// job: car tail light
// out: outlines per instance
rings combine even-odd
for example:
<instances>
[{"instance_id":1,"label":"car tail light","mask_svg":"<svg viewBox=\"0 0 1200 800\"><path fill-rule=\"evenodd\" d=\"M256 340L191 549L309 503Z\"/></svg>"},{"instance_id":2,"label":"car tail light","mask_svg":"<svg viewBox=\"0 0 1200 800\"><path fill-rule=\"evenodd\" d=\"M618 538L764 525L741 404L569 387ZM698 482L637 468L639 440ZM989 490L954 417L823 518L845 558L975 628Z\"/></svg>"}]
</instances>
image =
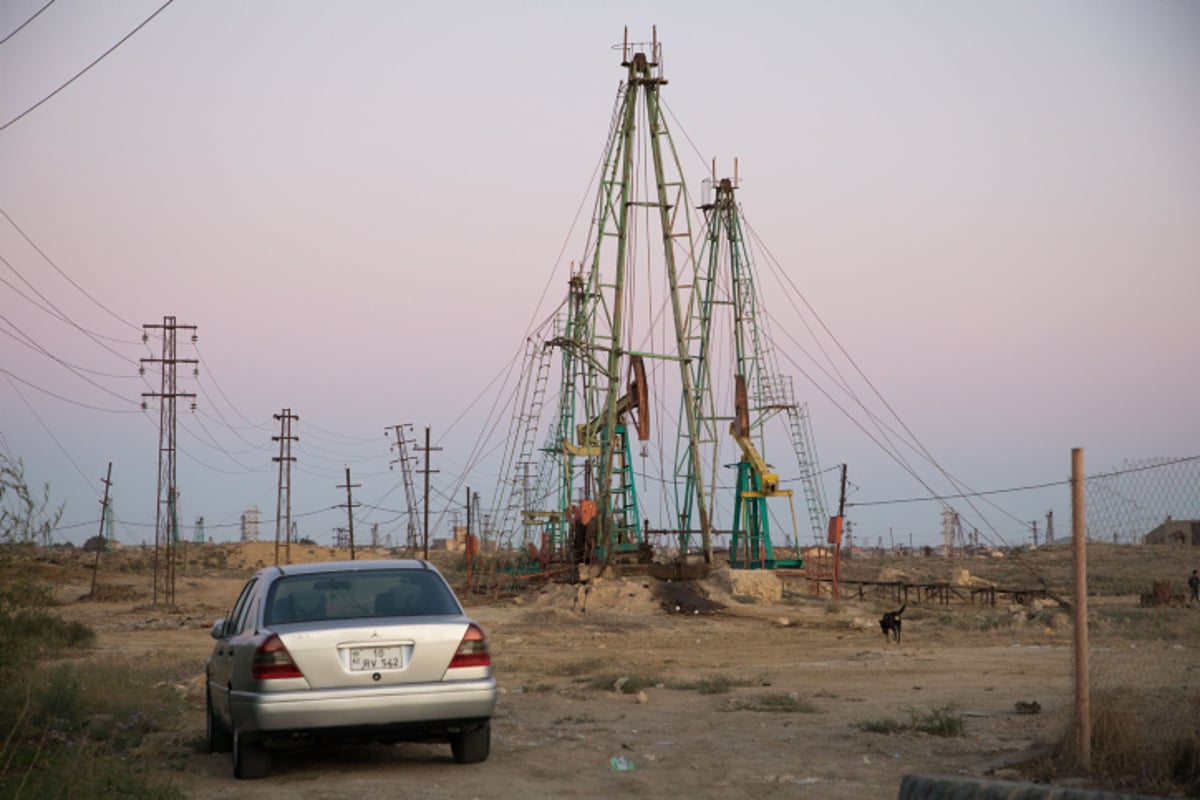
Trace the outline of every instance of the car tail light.
<instances>
[{"instance_id":1,"label":"car tail light","mask_svg":"<svg viewBox=\"0 0 1200 800\"><path fill-rule=\"evenodd\" d=\"M252 678L257 679L302 678L302 674L297 667L290 654L277 634L273 634L258 647L255 653L252 666Z\"/></svg>"},{"instance_id":2,"label":"car tail light","mask_svg":"<svg viewBox=\"0 0 1200 800\"><path fill-rule=\"evenodd\" d=\"M490 666L491 662L485 635L481 629L475 624L470 624L449 666L451 668Z\"/></svg>"}]
</instances>

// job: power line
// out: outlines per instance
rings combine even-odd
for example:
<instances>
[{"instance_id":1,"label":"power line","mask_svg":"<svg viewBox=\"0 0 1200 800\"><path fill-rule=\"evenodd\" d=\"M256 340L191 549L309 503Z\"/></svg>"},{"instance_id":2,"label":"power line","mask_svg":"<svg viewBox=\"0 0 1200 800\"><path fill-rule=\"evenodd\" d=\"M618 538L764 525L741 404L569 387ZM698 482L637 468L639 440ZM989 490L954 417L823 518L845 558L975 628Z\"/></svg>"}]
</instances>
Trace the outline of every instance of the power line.
<instances>
[{"instance_id":1,"label":"power line","mask_svg":"<svg viewBox=\"0 0 1200 800\"><path fill-rule=\"evenodd\" d=\"M4 208L0 207L0 213L20 235L42 258L76 289L100 308L116 319L135 331L140 331L139 327L125 319L107 307L79 285L46 254L11 217ZM113 341L123 341L114 338ZM126 340L124 343L133 343Z\"/></svg>"},{"instance_id":2,"label":"power line","mask_svg":"<svg viewBox=\"0 0 1200 800\"><path fill-rule=\"evenodd\" d=\"M1069 479L1045 483L991 490L945 495L933 495L920 497L851 503L846 503L847 507L856 507L877 506L936 501L941 502L954 499L961 499L1027 491L1064 486L1069 484Z\"/></svg>"},{"instance_id":3,"label":"power line","mask_svg":"<svg viewBox=\"0 0 1200 800\"><path fill-rule=\"evenodd\" d=\"M1069 485L1069 479L1000 489L946 495L936 495L875 501L868 501L846 504L858 507L892 505L900 504L970 498L1051 488ZM1193 461L1200 460L1199 455L1168 460L1161 462L1086 476L1085 480L1092 481L1125 475Z\"/></svg>"},{"instance_id":4,"label":"power line","mask_svg":"<svg viewBox=\"0 0 1200 800\"><path fill-rule=\"evenodd\" d=\"M28 25L55 2L55 0L47 0L49 1L23 23L0 40L0 46L6 42Z\"/></svg>"},{"instance_id":5,"label":"power line","mask_svg":"<svg viewBox=\"0 0 1200 800\"><path fill-rule=\"evenodd\" d=\"M58 358L51 353L1 313L0 320L14 329L16 333L0 328L0 332L12 338L24 346L55 361L81 377L80 372L84 372L96 376L115 379L135 379L136 375L109 373L84 367Z\"/></svg>"},{"instance_id":6,"label":"power line","mask_svg":"<svg viewBox=\"0 0 1200 800\"><path fill-rule=\"evenodd\" d=\"M84 471L72 457L70 453L62 444L38 414L34 408L28 401L12 381L15 376L11 376L6 370L0 369L8 378L11 387L55 444L80 475L84 478L85 482L90 480Z\"/></svg>"},{"instance_id":7,"label":"power line","mask_svg":"<svg viewBox=\"0 0 1200 800\"><path fill-rule=\"evenodd\" d=\"M140 413L140 409L111 409L95 406L60 395L24 379L0 366L0 371L10 379L17 381L37 391L67 403L99 412L119 414L124 413Z\"/></svg>"},{"instance_id":8,"label":"power line","mask_svg":"<svg viewBox=\"0 0 1200 800\"><path fill-rule=\"evenodd\" d=\"M0 126L0 131L5 130L15 123L29 114L48 101L70 85L97 64L140 30L171 4L175 0L168 0L135 28L107 50L57 88L20 114Z\"/></svg>"},{"instance_id":9,"label":"power line","mask_svg":"<svg viewBox=\"0 0 1200 800\"><path fill-rule=\"evenodd\" d=\"M132 364L132 360L112 348L99 339L113 337L103 337L83 327L71 319L35 287L4 257L0 255L0 262L6 266L35 294L49 307L52 311L32 300L22 292L7 281L2 281L24 299L50 316L73 327L91 339L97 344L114 355ZM134 342L123 342L130 345Z\"/></svg>"},{"instance_id":10,"label":"power line","mask_svg":"<svg viewBox=\"0 0 1200 800\"><path fill-rule=\"evenodd\" d=\"M197 344L194 348L201 363L205 368L205 375L210 378L220 395L234 412L238 416L252 428L256 430L265 432L267 429L267 423L255 424L243 414L230 400L218 381L209 364ZM214 409L229 428L234 429L224 418L214 404Z\"/></svg>"}]
</instances>

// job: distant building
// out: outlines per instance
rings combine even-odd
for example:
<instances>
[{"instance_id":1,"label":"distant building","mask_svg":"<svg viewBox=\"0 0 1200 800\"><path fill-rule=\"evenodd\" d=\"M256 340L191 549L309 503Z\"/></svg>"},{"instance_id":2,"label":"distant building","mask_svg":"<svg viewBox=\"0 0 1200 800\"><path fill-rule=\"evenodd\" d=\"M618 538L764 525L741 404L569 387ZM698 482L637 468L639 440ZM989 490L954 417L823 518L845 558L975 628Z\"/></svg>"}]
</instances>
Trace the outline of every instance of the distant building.
<instances>
[{"instance_id":1,"label":"distant building","mask_svg":"<svg viewBox=\"0 0 1200 800\"><path fill-rule=\"evenodd\" d=\"M1168 518L1166 521L1148 533L1143 538L1143 544L1173 544L1193 546L1200 546L1200 520L1175 520Z\"/></svg>"},{"instance_id":2,"label":"distant building","mask_svg":"<svg viewBox=\"0 0 1200 800\"><path fill-rule=\"evenodd\" d=\"M454 526L452 530L454 536L449 539L445 539L435 540L435 546L439 549L445 549L449 551L461 551L465 549L467 534L467 528L464 526Z\"/></svg>"},{"instance_id":3,"label":"distant building","mask_svg":"<svg viewBox=\"0 0 1200 800\"><path fill-rule=\"evenodd\" d=\"M259 509L255 504L247 507L245 512L241 517L240 542L257 542L259 539Z\"/></svg>"}]
</instances>

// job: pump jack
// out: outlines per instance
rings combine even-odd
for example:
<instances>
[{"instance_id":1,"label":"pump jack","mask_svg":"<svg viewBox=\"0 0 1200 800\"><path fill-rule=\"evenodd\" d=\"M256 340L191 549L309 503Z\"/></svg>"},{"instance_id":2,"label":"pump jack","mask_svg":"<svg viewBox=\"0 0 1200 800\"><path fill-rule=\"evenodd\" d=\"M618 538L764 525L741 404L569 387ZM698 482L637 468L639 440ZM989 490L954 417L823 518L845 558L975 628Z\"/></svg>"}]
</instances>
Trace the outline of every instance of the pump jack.
<instances>
[{"instance_id":1,"label":"pump jack","mask_svg":"<svg viewBox=\"0 0 1200 800\"><path fill-rule=\"evenodd\" d=\"M777 567L800 567L803 560L776 560L773 552L766 502L767 498L784 496L788 497L794 533L796 529L795 510L791 490L779 489L779 477L761 457L751 438L745 377L739 373L735 378L735 416L729 430L742 451L742 458L737 465L737 484L735 494L730 566L736 569L773 569Z\"/></svg>"},{"instance_id":2,"label":"pump jack","mask_svg":"<svg viewBox=\"0 0 1200 800\"><path fill-rule=\"evenodd\" d=\"M612 530L602 535L598 529L600 522L596 501L589 496L572 506L573 548L577 561L590 560L593 555L598 559L607 561L621 554L637 552L639 560L649 560L649 547L642 541L640 515L632 469L632 459L626 417L630 415L639 441L648 441L650 434L650 416L647 381L642 356L631 355L626 393L617 400L615 408L616 425L612 437L605 437L607 411L576 427L576 443L564 438L562 444L564 452L570 456L590 458L602 456L603 441L612 441L614 481L610 483L611 512L608 516Z\"/></svg>"}]
</instances>

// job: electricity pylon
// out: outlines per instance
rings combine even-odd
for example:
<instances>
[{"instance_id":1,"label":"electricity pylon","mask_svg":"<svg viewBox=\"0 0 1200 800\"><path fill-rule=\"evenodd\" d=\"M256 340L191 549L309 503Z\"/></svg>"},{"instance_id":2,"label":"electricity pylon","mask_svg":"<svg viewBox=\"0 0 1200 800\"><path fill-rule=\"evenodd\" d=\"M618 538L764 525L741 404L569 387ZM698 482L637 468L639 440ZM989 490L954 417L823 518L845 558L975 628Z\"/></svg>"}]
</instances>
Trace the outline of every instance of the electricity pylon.
<instances>
[{"instance_id":1,"label":"electricity pylon","mask_svg":"<svg viewBox=\"0 0 1200 800\"><path fill-rule=\"evenodd\" d=\"M173 604L175 597L175 546L178 541L178 522L176 470L176 401L180 398L195 399L196 394L178 391L177 364L192 364L196 375L198 359L178 358L176 354L177 333L181 330L192 330L192 343L196 341L196 325L179 325L174 316L164 316L162 324L144 324L143 343L149 340L148 330L161 329L162 336L161 358L150 357L141 359L143 373L147 363L158 363L161 368L160 392L143 392L143 410L147 409L145 398L156 397L160 402L159 445L158 456L159 460L154 566L154 580L152 602L157 604L161 584L166 604Z\"/></svg>"}]
</instances>

